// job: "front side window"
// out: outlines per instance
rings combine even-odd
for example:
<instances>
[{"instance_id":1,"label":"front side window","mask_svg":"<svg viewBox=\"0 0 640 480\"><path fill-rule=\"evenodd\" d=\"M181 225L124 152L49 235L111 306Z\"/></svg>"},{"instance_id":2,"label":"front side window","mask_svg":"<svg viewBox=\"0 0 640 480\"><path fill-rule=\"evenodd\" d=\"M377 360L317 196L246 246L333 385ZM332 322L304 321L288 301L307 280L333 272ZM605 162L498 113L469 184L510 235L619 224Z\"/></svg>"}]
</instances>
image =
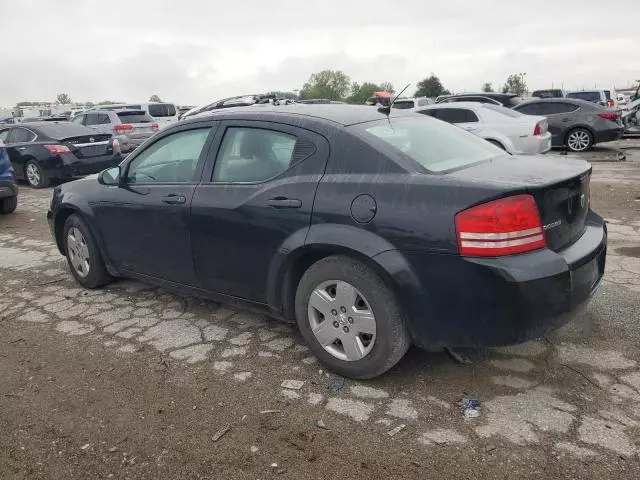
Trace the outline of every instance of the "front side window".
<instances>
[{"instance_id":1,"label":"front side window","mask_svg":"<svg viewBox=\"0 0 640 480\"><path fill-rule=\"evenodd\" d=\"M217 182L233 182L250 183L263 182L284 172L291 165L297 140L295 136L278 131L255 128L231 127L226 130L217 158L214 171L213 180Z\"/></svg>"},{"instance_id":2,"label":"front side window","mask_svg":"<svg viewBox=\"0 0 640 480\"><path fill-rule=\"evenodd\" d=\"M126 183L161 183L192 182L199 158L210 130L209 128L203 128L178 132L164 137L152 144L137 156L129 165L126 178Z\"/></svg>"},{"instance_id":3,"label":"front side window","mask_svg":"<svg viewBox=\"0 0 640 480\"><path fill-rule=\"evenodd\" d=\"M23 128L14 128L11 133L9 141L11 143L27 143L35 140L36 136L35 134L28 130Z\"/></svg>"},{"instance_id":4,"label":"front side window","mask_svg":"<svg viewBox=\"0 0 640 480\"><path fill-rule=\"evenodd\" d=\"M10 131L10 129L5 129L1 131L0 132L0 141L2 141L5 143L7 143L7 139Z\"/></svg>"},{"instance_id":5,"label":"front side window","mask_svg":"<svg viewBox=\"0 0 640 480\"><path fill-rule=\"evenodd\" d=\"M390 121L385 119L356 125L349 127L366 141L376 146L382 151L390 147L392 152L406 156L428 171L437 173L460 168L491 159L506 154L502 150L483 139L454 126L426 118L401 118Z\"/></svg>"},{"instance_id":6,"label":"front side window","mask_svg":"<svg viewBox=\"0 0 640 480\"><path fill-rule=\"evenodd\" d=\"M72 123L83 124L85 116L86 115L80 114L76 116L72 119Z\"/></svg>"}]
</instances>

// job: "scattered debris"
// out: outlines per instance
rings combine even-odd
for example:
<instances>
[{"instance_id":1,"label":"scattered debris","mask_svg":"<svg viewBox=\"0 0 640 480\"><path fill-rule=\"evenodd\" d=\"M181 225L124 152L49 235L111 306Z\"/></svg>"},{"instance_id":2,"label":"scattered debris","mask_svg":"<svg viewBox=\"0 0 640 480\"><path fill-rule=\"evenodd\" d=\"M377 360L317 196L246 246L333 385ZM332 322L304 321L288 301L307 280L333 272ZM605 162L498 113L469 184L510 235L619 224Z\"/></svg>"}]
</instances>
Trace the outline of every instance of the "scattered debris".
<instances>
[{"instance_id":1,"label":"scattered debris","mask_svg":"<svg viewBox=\"0 0 640 480\"><path fill-rule=\"evenodd\" d=\"M304 381L294 380L284 380L281 385L281 387L288 389L296 390L300 390L304 384L305 383Z\"/></svg>"},{"instance_id":2,"label":"scattered debris","mask_svg":"<svg viewBox=\"0 0 640 480\"><path fill-rule=\"evenodd\" d=\"M326 430L330 430L328 428L322 419L318 419L317 421L316 419L315 426L318 428Z\"/></svg>"},{"instance_id":3,"label":"scattered debris","mask_svg":"<svg viewBox=\"0 0 640 480\"><path fill-rule=\"evenodd\" d=\"M331 391L337 391L343 388L344 386L344 378L339 376L334 376L330 378L327 388Z\"/></svg>"},{"instance_id":4,"label":"scattered debris","mask_svg":"<svg viewBox=\"0 0 640 480\"><path fill-rule=\"evenodd\" d=\"M250 449L251 453L255 453L254 454L258 452L259 450L260 449L256 446L251 446Z\"/></svg>"},{"instance_id":5,"label":"scattered debris","mask_svg":"<svg viewBox=\"0 0 640 480\"><path fill-rule=\"evenodd\" d=\"M227 425L222 428L215 433L212 437L212 441L215 442L219 441L219 440L231 430L231 426Z\"/></svg>"},{"instance_id":6,"label":"scattered debris","mask_svg":"<svg viewBox=\"0 0 640 480\"><path fill-rule=\"evenodd\" d=\"M87 450L90 446L90 444L86 444L82 446L81 449L82 450Z\"/></svg>"},{"instance_id":7,"label":"scattered debris","mask_svg":"<svg viewBox=\"0 0 640 480\"><path fill-rule=\"evenodd\" d=\"M448 347L446 348L445 349L446 353L455 361L460 364L471 364L473 363L469 357L465 354L457 351L452 348Z\"/></svg>"},{"instance_id":8,"label":"scattered debris","mask_svg":"<svg viewBox=\"0 0 640 480\"><path fill-rule=\"evenodd\" d=\"M388 435L393 437L394 436L399 433L406 428L406 425L404 424L400 424L386 433L388 434Z\"/></svg>"},{"instance_id":9,"label":"scattered debris","mask_svg":"<svg viewBox=\"0 0 640 480\"><path fill-rule=\"evenodd\" d=\"M484 448L484 452L487 453L491 452L497 449L496 445L490 444Z\"/></svg>"},{"instance_id":10,"label":"scattered debris","mask_svg":"<svg viewBox=\"0 0 640 480\"><path fill-rule=\"evenodd\" d=\"M111 453L117 452L118 451L118 447L115 446L108 449L110 450L107 450Z\"/></svg>"},{"instance_id":11,"label":"scattered debris","mask_svg":"<svg viewBox=\"0 0 640 480\"><path fill-rule=\"evenodd\" d=\"M480 401L476 399L471 399L465 396L463 396L459 402L460 410L464 418L467 419L476 418L480 416Z\"/></svg>"},{"instance_id":12,"label":"scattered debris","mask_svg":"<svg viewBox=\"0 0 640 480\"><path fill-rule=\"evenodd\" d=\"M280 413L283 411L281 410L264 410L259 413L261 414L271 414Z\"/></svg>"}]
</instances>

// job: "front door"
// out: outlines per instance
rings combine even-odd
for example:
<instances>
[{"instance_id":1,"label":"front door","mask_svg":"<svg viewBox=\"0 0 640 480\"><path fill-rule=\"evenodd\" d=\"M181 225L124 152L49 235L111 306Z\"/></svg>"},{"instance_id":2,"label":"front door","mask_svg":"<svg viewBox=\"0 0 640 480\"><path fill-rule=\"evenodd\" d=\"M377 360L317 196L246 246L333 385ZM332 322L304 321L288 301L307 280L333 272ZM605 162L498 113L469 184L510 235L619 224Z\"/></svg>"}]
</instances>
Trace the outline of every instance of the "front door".
<instances>
[{"instance_id":1,"label":"front door","mask_svg":"<svg viewBox=\"0 0 640 480\"><path fill-rule=\"evenodd\" d=\"M98 204L92 206L107 249L108 256L118 270L132 272L188 285L195 285L195 279L188 226L192 198L202 170L207 149L214 135L213 121L186 125L180 130L167 133L138 153L122 168L123 182L121 186L103 186L104 191Z\"/></svg>"},{"instance_id":2,"label":"front door","mask_svg":"<svg viewBox=\"0 0 640 480\"><path fill-rule=\"evenodd\" d=\"M217 154L215 162L209 161L203 177L209 180L197 186L192 205L190 224L196 273L203 287L212 291L265 304L269 267L279 251L286 251L288 240L294 237L304 239L310 225L314 198L318 183L323 176L329 153L328 142L323 137L307 130L270 122L228 121L223 123L216 136Z\"/></svg>"}]
</instances>

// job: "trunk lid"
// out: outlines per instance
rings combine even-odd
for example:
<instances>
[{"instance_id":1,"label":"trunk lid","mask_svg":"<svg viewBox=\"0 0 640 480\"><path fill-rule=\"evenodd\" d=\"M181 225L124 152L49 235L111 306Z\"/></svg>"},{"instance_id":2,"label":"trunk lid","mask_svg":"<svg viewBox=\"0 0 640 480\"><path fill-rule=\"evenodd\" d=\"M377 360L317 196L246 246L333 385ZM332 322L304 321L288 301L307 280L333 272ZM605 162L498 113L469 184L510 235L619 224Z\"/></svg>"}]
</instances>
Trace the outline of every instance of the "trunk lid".
<instances>
[{"instance_id":1,"label":"trunk lid","mask_svg":"<svg viewBox=\"0 0 640 480\"><path fill-rule=\"evenodd\" d=\"M530 193L536 202L544 228L548 248L557 251L576 241L584 233L586 217L590 206L590 187L591 165L585 161L568 159L562 157L545 155L525 157L503 156L447 175L463 181L472 182L476 187L480 183L488 186L488 192L495 192L498 186L500 194L484 201L521 193Z\"/></svg>"},{"instance_id":2,"label":"trunk lid","mask_svg":"<svg viewBox=\"0 0 640 480\"><path fill-rule=\"evenodd\" d=\"M111 134L92 134L90 135L86 135L66 138L62 141L71 151L78 159L95 157L107 154L110 148Z\"/></svg>"}]
</instances>

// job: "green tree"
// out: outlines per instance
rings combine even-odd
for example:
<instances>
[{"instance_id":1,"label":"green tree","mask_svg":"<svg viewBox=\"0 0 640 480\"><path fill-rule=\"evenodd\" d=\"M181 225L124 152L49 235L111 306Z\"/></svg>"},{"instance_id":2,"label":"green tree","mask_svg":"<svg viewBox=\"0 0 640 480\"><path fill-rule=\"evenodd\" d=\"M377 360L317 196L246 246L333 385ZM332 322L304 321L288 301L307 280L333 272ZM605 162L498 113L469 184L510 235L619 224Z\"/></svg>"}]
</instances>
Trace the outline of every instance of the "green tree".
<instances>
[{"instance_id":1,"label":"green tree","mask_svg":"<svg viewBox=\"0 0 640 480\"><path fill-rule=\"evenodd\" d=\"M92 102L85 102L85 106L86 106L90 108L95 106L96 105Z\"/></svg>"},{"instance_id":2,"label":"green tree","mask_svg":"<svg viewBox=\"0 0 640 480\"><path fill-rule=\"evenodd\" d=\"M482 92L494 92L494 90L491 82L487 82L485 83L484 83L482 88Z\"/></svg>"},{"instance_id":3,"label":"green tree","mask_svg":"<svg viewBox=\"0 0 640 480\"><path fill-rule=\"evenodd\" d=\"M503 93L513 93L519 95L523 95L527 90L527 86L522 74L510 74L502 90Z\"/></svg>"},{"instance_id":4,"label":"green tree","mask_svg":"<svg viewBox=\"0 0 640 480\"><path fill-rule=\"evenodd\" d=\"M123 102L112 101L108 100L105 100L98 102L97 105L110 105L122 103Z\"/></svg>"},{"instance_id":5,"label":"green tree","mask_svg":"<svg viewBox=\"0 0 640 480\"><path fill-rule=\"evenodd\" d=\"M380 88L382 91L386 91L393 94L395 91L393 84L391 82L385 81L380 84Z\"/></svg>"},{"instance_id":6,"label":"green tree","mask_svg":"<svg viewBox=\"0 0 640 480\"><path fill-rule=\"evenodd\" d=\"M370 82L365 82L361 85L354 81L352 88L351 95L346 99L348 103L361 105L365 103L367 99L371 97L374 92L383 90L382 87Z\"/></svg>"},{"instance_id":7,"label":"green tree","mask_svg":"<svg viewBox=\"0 0 640 480\"><path fill-rule=\"evenodd\" d=\"M424 79L417 84L418 90L415 92L414 97L436 97L442 95L449 95L450 92L444 88L440 80L436 75L432 73L430 77Z\"/></svg>"},{"instance_id":8,"label":"green tree","mask_svg":"<svg viewBox=\"0 0 640 480\"><path fill-rule=\"evenodd\" d=\"M304 84L303 88L300 94L301 98L309 99L314 98L323 98L333 100L340 100L347 96L351 84L350 79L343 71L324 70L311 75L308 82Z\"/></svg>"},{"instance_id":9,"label":"green tree","mask_svg":"<svg viewBox=\"0 0 640 480\"><path fill-rule=\"evenodd\" d=\"M69 95L65 93L62 93L57 95L57 103L64 105L72 103L71 99Z\"/></svg>"},{"instance_id":10,"label":"green tree","mask_svg":"<svg viewBox=\"0 0 640 480\"><path fill-rule=\"evenodd\" d=\"M161 101L160 97L156 94L150 95L149 102L161 102Z\"/></svg>"}]
</instances>

